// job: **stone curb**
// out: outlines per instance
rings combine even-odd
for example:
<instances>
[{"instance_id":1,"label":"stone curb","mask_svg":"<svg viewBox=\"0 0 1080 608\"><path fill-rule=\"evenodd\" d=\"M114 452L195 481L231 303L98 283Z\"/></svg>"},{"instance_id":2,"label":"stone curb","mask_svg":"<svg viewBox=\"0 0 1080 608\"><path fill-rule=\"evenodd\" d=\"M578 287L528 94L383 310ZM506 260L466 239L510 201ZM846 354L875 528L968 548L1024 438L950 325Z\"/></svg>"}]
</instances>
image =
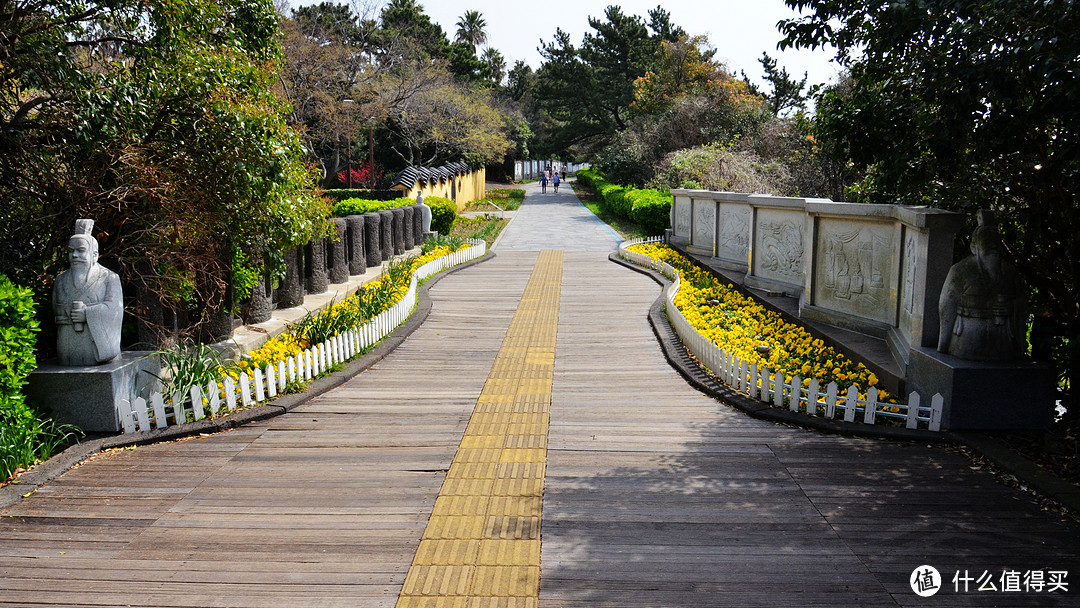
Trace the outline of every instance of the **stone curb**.
<instances>
[{"instance_id":1,"label":"stone curb","mask_svg":"<svg viewBox=\"0 0 1080 608\"><path fill-rule=\"evenodd\" d=\"M0 511L9 507L97 452L108 449L151 444L199 434L207 434L232 429L248 423L269 419L292 410L311 399L338 387L384 358L420 327L430 313L432 305L428 290L443 277L494 258L495 254L489 250L484 256L464 263L428 278L418 290L416 308L407 320L365 354L345 364L342 369L325 376L312 380L304 392L279 396L273 402L256 407L239 411L221 418L209 419L153 430L93 439L72 446L22 475L15 482L0 488Z\"/></svg>"},{"instance_id":2,"label":"stone curb","mask_svg":"<svg viewBox=\"0 0 1080 608\"><path fill-rule=\"evenodd\" d=\"M649 309L648 318L667 361L695 388L758 419L810 428L824 432L850 436L934 443L961 444L979 453L1001 471L1014 476L1030 489L1059 503L1074 514L1080 514L1080 487L1063 480L1009 449L984 433L969 431L943 431L938 433L902 428L878 428L859 424L819 419L773 407L739 394L714 379L700 368L688 354L664 313L664 299L662 294ZM609 260L650 277L664 288L670 282L658 272L629 263L612 253Z\"/></svg>"}]
</instances>

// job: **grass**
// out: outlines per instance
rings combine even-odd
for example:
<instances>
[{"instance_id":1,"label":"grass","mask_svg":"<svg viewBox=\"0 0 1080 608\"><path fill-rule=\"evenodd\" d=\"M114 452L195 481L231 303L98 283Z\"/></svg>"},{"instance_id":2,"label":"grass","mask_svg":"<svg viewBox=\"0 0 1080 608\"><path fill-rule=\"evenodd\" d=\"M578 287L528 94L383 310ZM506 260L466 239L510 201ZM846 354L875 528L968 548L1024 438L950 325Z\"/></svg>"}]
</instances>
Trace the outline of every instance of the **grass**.
<instances>
[{"instance_id":1,"label":"grass","mask_svg":"<svg viewBox=\"0 0 1080 608\"><path fill-rule=\"evenodd\" d=\"M647 233L637 223L625 218L606 212L592 189L580 184L575 180L570 182L575 193L584 206L599 219L611 227L624 239L647 237Z\"/></svg>"},{"instance_id":2,"label":"grass","mask_svg":"<svg viewBox=\"0 0 1080 608\"><path fill-rule=\"evenodd\" d=\"M504 189L494 189L487 191L487 195L484 199L473 201L467 204L464 211L475 212L495 212L498 210L489 203L493 203L503 210L512 211L516 210L520 207L525 196L525 191L521 189L509 188Z\"/></svg>"},{"instance_id":3,"label":"grass","mask_svg":"<svg viewBox=\"0 0 1080 608\"><path fill-rule=\"evenodd\" d=\"M509 223L509 219L502 219L495 216L484 216L475 218L457 217L451 235L484 240L490 248L502 230Z\"/></svg>"}]
</instances>

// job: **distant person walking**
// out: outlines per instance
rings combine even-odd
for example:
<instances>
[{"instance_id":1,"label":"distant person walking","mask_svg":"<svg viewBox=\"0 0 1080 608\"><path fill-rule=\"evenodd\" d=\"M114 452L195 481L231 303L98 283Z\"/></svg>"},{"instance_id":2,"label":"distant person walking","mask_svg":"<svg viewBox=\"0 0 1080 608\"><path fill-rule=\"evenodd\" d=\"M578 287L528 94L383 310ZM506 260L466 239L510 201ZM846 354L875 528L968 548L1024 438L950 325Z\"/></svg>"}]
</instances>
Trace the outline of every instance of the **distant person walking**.
<instances>
[{"instance_id":1,"label":"distant person walking","mask_svg":"<svg viewBox=\"0 0 1080 608\"><path fill-rule=\"evenodd\" d=\"M560 182L560 177L558 172L555 172L553 176L553 189L555 193L557 193Z\"/></svg>"},{"instance_id":2,"label":"distant person walking","mask_svg":"<svg viewBox=\"0 0 1080 608\"><path fill-rule=\"evenodd\" d=\"M548 178L546 173L545 171L542 175L541 173L540 181L542 189L542 193L546 193L546 190Z\"/></svg>"}]
</instances>

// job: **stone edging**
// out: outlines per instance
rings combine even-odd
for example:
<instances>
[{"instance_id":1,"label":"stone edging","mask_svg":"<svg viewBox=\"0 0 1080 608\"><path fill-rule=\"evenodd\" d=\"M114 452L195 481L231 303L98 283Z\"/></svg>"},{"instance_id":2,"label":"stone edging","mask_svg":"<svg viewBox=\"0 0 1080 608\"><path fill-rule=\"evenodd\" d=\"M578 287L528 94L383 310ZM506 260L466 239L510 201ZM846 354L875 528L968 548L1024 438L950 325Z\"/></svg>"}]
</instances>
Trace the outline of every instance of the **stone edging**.
<instances>
[{"instance_id":1,"label":"stone edging","mask_svg":"<svg viewBox=\"0 0 1080 608\"><path fill-rule=\"evenodd\" d=\"M963 445L981 454L1003 472L1013 475L1034 491L1061 504L1074 514L1080 514L1080 487L1062 480L1007 448L984 433L949 431L933 432L915 429L879 427L817 418L773 407L740 394L717 381L701 369L689 355L664 313L664 298L662 292L648 312L648 318L666 359L693 387L755 418L809 428L824 432L852 436ZM613 262L650 277L664 288L670 282L658 272L635 265L611 253L608 258Z\"/></svg>"},{"instance_id":2,"label":"stone edging","mask_svg":"<svg viewBox=\"0 0 1080 608\"><path fill-rule=\"evenodd\" d=\"M188 436L229 430L250 422L265 420L291 411L309 400L341 385L387 356L422 324L430 314L432 303L428 293L430 287L449 274L493 259L495 254L489 250L482 256L431 276L418 288L416 308L403 323L366 353L344 365L343 369L312 380L303 393L281 395L269 403L252 408L237 411L226 416L146 431L99 438L74 445L20 476L15 482L0 488L0 510L7 508L97 452L108 449L141 445L173 440Z\"/></svg>"}]
</instances>

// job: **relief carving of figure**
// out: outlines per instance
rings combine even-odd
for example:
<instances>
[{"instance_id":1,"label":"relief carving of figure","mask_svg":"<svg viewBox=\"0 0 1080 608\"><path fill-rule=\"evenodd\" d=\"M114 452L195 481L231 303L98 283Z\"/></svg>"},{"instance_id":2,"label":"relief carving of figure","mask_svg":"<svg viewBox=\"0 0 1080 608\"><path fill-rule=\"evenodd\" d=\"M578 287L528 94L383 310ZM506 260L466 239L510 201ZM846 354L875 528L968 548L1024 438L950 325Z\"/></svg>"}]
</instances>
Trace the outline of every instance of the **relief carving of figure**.
<instances>
[{"instance_id":1,"label":"relief carving of figure","mask_svg":"<svg viewBox=\"0 0 1080 608\"><path fill-rule=\"evenodd\" d=\"M57 326L57 348L60 365L71 366L97 365L110 362L120 355L121 324L123 315L123 297L119 276L98 263L98 241L91 235L93 220L81 219L76 221L76 229L68 244L70 268L56 277L53 289L53 300L54 319Z\"/></svg>"},{"instance_id":2,"label":"relief carving of figure","mask_svg":"<svg viewBox=\"0 0 1080 608\"><path fill-rule=\"evenodd\" d=\"M946 278L939 301L940 327L938 350L962 359L978 361L1008 361L1022 354L1025 348L1026 297L1022 282L1014 267L1002 258L1002 246L996 221L989 210L979 210L978 225L972 236L971 249L973 255L953 265Z\"/></svg>"},{"instance_id":3,"label":"relief carving of figure","mask_svg":"<svg viewBox=\"0 0 1080 608\"><path fill-rule=\"evenodd\" d=\"M800 231L792 221L777 223L762 223L761 228L763 232L762 243L764 256L763 267L768 270L780 274L795 277L800 276L803 256L802 236Z\"/></svg>"}]
</instances>

